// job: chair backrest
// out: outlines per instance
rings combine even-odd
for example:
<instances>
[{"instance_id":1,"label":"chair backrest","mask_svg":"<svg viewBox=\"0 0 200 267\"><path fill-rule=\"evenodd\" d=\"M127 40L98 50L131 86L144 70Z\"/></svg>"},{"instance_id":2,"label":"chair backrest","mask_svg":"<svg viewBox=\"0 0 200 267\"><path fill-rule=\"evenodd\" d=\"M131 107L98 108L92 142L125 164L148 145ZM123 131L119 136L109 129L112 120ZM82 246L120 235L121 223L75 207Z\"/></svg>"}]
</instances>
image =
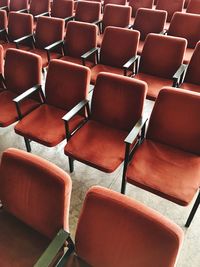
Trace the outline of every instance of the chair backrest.
<instances>
[{"instance_id":1,"label":"chair backrest","mask_svg":"<svg viewBox=\"0 0 200 267\"><path fill-rule=\"evenodd\" d=\"M101 4L97 2L83 1L78 1L76 10L75 15L75 20L78 21L91 23L99 20L100 18L101 8Z\"/></svg>"},{"instance_id":2,"label":"chair backrest","mask_svg":"<svg viewBox=\"0 0 200 267\"><path fill-rule=\"evenodd\" d=\"M49 238L53 238L60 228L63 228L68 231L68 227L69 207L71 191L71 180L69 175L55 165L37 156L14 148L10 148L3 153L0 169L0 197L4 209L15 216L22 221Z\"/></svg>"},{"instance_id":3,"label":"chair backrest","mask_svg":"<svg viewBox=\"0 0 200 267\"><path fill-rule=\"evenodd\" d=\"M132 17L135 17L136 13L139 8L147 8L151 9L153 8L153 4L154 0L130 0L129 2L129 6L132 7Z\"/></svg>"},{"instance_id":4,"label":"chair backrest","mask_svg":"<svg viewBox=\"0 0 200 267\"><path fill-rule=\"evenodd\" d=\"M5 10L0 10L0 29L6 29L8 24L7 13Z\"/></svg>"},{"instance_id":5,"label":"chair backrest","mask_svg":"<svg viewBox=\"0 0 200 267\"><path fill-rule=\"evenodd\" d=\"M65 26L64 20L59 18L45 17L42 16L38 18L37 23L36 29L35 38L36 47L42 49L51 44L56 42L57 41L63 40L64 36L64 32Z\"/></svg>"},{"instance_id":6,"label":"chair backrest","mask_svg":"<svg viewBox=\"0 0 200 267\"><path fill-rule=\"evenodd\" d=\"M65 53L70 56L79 58L80 56L88 51L93 48L97 46L97 35L98 29L96 25L82 22L81 22L72 21L68 22L67 27L64 45Z\"/></svg>"},{"instance_id":7,"label":"chair backrest","mask_svg":"<svg viewBox=\"0 0 200 267\"><path fill-rule=\"evenodd\" d=\"M79 257L85 260L90 266L101 267L109 267L111 266L120 267L124 266L129 267L137 266L144 267L153 267L157 266L168 267L174 267L178 253L183 239L183 233L182 229L166 218L157 212L134 200L126 196L102 187L94 186L87 193L79 219L76 232L75 243L76 251Z\"/></svg>"},{"instance_id":8,"label":"chair backrest","mask_svg":"<svg viewBox=\"0 0 200 267\"><path fill-rule=\"evenodd\" d=\"M50 10L50 0L41 0L43 1L39 0L40 1L36 0L31 0L30 5L30 13L34 16L41 14L45 12L49 12Z\"/></svg>"},{"instance_id":9,"label":"chair backrest","mask_svg":"<svg viewBox=\"0 0 200 267\"><path fill-rule=\"evenodd\" d=\"M194 48L196 44L200 39L200 30L199 32L200 26L200 15L185 13L184 13L179 12L175 13L171 21L168 31L168 35L180 37L187 39L189 48Z\"/></svg>"},{"instance_id":10,"label":"chair backrest","mask_svg":"<svg viewBox=\"0 0 200 267\"><path fill-rule=\"evenodd\" d=\"M128 0L104 0L104 9L106 5L109 4L122 5L126 5L127 1Z\"/></svg>"},{"instance_id":11,"label":"chair backrest","mask_svg":"<svg viewBox=\"0 0 200 267\"><path fill-rule=\"evenodd\" d=\"M21 37L31 34L33 34L33 16L30 14L13 12L9 12L8 29L8 33L9 39L11 42Z\"/></svg>"},{"instance_id":12,"label":"chair backrest","mask_svg":"<svg viewBox=\"0 0 200 267\"><path fill-rule=\"evenodd\" d=\"M200 85L200 71L199 67L200 57L200 42L198 42L196 46L191 59L189 63L185 77L185 82L192 83Z\"/></svg>"},{"instance_id":13,"label":"chair backrest","mask_svg":"<svg viewBox=\"0 0 200 267\"><path fill-rule=\"evenodd\" d=\"M167 16L167 12L163 10L156 10L144 8L139 8L136 14L136 16L134 22L133 29L138 30L140 33L140 38L141 40L145 40L146 36L150 33L160 33L164 28Z\"/></svg>"},{"instance_id":14,"label":"chair backrest","mask_svg":"<svg viewBox=\"0 0 200 267\"><path fill-rule=\"evenodd\" d=\"M68 111L81 101L86 99L89 87L90 79L90 69L84 66L79 65L63 61L57 60L51 60L48 70L45 88L46 96L46 100L47 104L52 105L65 110Z\"/></svg>"},{"instance_id":15,"label":"chair backrest","mask_svg":"<svg viewBox=\"0 0 200 267\"><path fill-rule=\"evenodd\" d=\"M147 84L141 81L120 75L102 72L98 75L93 94L91 106L91 119L102 123L110 127L121 130L129 132L136 123L140 118L142 114L144 102L146 95L147 88Z\"/></svg>"},{"instance_id":16,"label":"chair backrest","mask_svg":"<svg viewBox=\"0 0 200 267\"><path fill-rule=\"evenodd\" d=\"M72 0L54 0L52 5L51 14L52 17L62 18L66 18L69 17L73 15L74 7L74 1Z\"/></svg>"},{"instance_id":17,"label":"chair backrest","mask_svg":"<svg viewBox=\"0 0 200 267\"><path fill-rule=\"evenodd\" d=\"M139 71L145 73L169 79L172 79L172 77L175 73L181 64L182 64L185 51L187 45L187 41L185 39L177 37L167 36L156 34L149 34L146 38L141 56L140 65Z\"/></svg>"},{"instance_id":18,"label":"chair backrest","mask_svg":"<svg viewBox=\"0 0 200 267\"><path fill-rule=\"evenodd\" d=\"M149 127L147 133L147 138L188 152L193 153L200 155L200 94L198 93L187 91L189 90L176 89L169 87L161 90L159 94L153 109L149 123Z\"/></svg>"},{"instance_id":19,"label":"chair backrest","mask_svg":"<svg viewBox=\"0 0 200 267\"><path fill-rule=\"evenodd\" d=\"M134 56L136 56L137 52L138 44L140 35L138 31L121 28L108 26L105 30L102 42L100 53L100 63L107 65L118 67L122 68L125 63L131 58Z\"/></svg>"},{"instance_id":20,"label":"chair backrest","mask_svg":"<svg viewBox=\"0 0 200 267\"><path fill-rule=\"evenodd\" d=\"M0 7L9 6L9 0L0 0Z\"/></svg>"},{"instance_id":21,"label":"chair backrest","mask_svg":"<svg viewBox=\"0 0 200 267\"><path fill-rule=\"evenodd\" d=\"M102 21L103 30L108 26L112 26L121 27L123 28L128 26L130 24L131 14L131 7L127 6L116 5L112 4L113 5L110 4L106 5Z\"/></svg>"},{"instance_id":22,"label":"chair backrest","mask_svg":"<svg viewBox=\"0 0 200 267\"><path fill-rule=\"evenodd\" d=\"M22 93L28 89L38 84L41 84L41 82L42 60L40 56L24 51L16 49L8 49L6 53L4 71L4 73L6 88L18 94Z\"/></svg>"},{"instance_id":23,"label":"chair backrest","mask_svg":"<svg viewBox=\"0 0 200 267\"><path fill-rule=\"evenodd\" d=\"M184 5L184 1L186 0L167 0L169 1L163 0L158 0L156 5L156 9L161 10L166 10L168 14L167 19L168 22L170 22L174 13L177 12L182 12Z\"/></svg>"},{"instance_id":24,"label":"chair backrest","mask_svg":"<svg viewBox=\"0 0 200 267\"><path fill-rule=\"evenodd\" d=\"M28 0L10 0L10 11L16 11L24 9L28 9Z\"/></svg>"},{"instance_id":25,"label":"chair backrest","mask_svg":"<svg viewBox=\"0 0 200 267\"><path fill-rule=\"evenodd\" d=\"M198 0L190 0L190 1L187 7L186 12L187 13L200 14L200 1Z\"/></svg>"}]
</instances>

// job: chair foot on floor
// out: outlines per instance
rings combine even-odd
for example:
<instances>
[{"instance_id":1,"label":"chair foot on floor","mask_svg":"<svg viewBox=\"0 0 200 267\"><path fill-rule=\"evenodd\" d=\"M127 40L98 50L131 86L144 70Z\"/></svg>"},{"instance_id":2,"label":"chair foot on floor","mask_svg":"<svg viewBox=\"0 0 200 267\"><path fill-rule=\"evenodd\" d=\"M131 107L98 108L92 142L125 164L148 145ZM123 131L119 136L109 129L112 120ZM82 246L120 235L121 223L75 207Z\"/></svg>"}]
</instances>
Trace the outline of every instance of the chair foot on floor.
<instances>
[{"instance_id":1,"label":"chair foot on floor","mask_svg":"<svg viewBox=\"0 0 200 267\"><path fill-rule=\"evenodd\" d=\"M70 172L71 174L74 170L74 160L73 159L69 157L69 166Z\"/></svg>"},{"instance_id":2,"label":"chair foot on floor","mask_svg":"<svg viewBox=\"0 0 200 267\"><path fill-rule=\"evenodd\" d=\"M26 138L24 138L25 143L27 151L27 152L31 152L30 140Z\"/></svg>"},{"instance_id":3,"label":"chair foot on floor","mask_svg":"<svg viewBox=\"0 0 200 267\"><path fill-rule=\"evenodd\" d=\"M195 202L189 216L185 225L186 228L187 226L187 229L190 225L197 210L200 203L200 191Z\"/></svg>"}]
</instances>

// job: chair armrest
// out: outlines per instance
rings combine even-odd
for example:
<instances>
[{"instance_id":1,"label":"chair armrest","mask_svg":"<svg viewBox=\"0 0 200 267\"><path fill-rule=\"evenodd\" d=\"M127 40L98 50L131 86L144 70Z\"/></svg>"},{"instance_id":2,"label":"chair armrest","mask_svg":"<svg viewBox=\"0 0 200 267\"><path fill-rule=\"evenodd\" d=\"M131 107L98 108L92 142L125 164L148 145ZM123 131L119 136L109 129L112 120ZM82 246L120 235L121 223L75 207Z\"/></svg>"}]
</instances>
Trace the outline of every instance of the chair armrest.
<instances>
[{"instance_id":1,"label":"chair armrest","mask_svg":"<svg viewBox=\"0 0 200 267\"><path fill-rule=\"evenodd\" d=\"M185 76L188 65L184 64L180 65L180 66L176 72L173 76L173 87L179 87L180 85L183 81Z\"/></svg>"},{"instance_id":2,"label":"chair armrest","mask_svg":"<svg viewBox=\"0 0 200 267\"><path fill-rule=\"evenodd\" d=\"M88 59L90 57L94 54L96 55L96 59L98 63L98 55L99 49L100 48L96 47L94 48L93 48L82 55L81 57L83 65L85 66L85 62L87 58Z\"/></svg>"},{"instance_id":3,"label":"chair armrest","mask_svg":"<svg viewBox=\"0 0 200 267\"><path fill-rule=\"evenodd\" d=\"M136 66L134 71L137 73L138 69L139 56L137 55L128 60L128 62L126 62L123 66L124 72L124 76L128 75L127 74L127 72L131 67L132 66L134 67L136 63Z\"/></svg>"},{"instance_id":4,"label":"chair armrest","mask_svg":"<svg viewBox=\"0 0 200 267\"><path fill-rule=\"evenodd\" d=\"M39 14L33 17L36 19L40 17L41 16L49 16L49 12L46 12Z\"/></svg>"},{"instance_id":5,"label":"chair armrest","mask_svg":"<svg viewBox=\"0 0 200 267\"><path fill-rule=\"evenodd\" d=\"M125 27L125 28L130 29L133 27L133 24L130 24Z\"/></svg>"},{"instance_id":6,"label":"chair armrest","mask_svg":"<svg viewBox=\"0 0 200 267\"><path fill-rule=\"evenodd\" d=\"M67 17L63 20L65 20L65 23L71 20L74 20L75 16L73 15L74 16Z\"/></svg>"},{"instance_id":7,"label":"chair armrest","mask_svg":"<svg viewBox=\"0 0 200 267\"><path fill-rule=\"evenodd\" d=\"M47 54L48 61L49 63L51 58L50 57L50 51L54 50L54 49L59 47L63 48L64 43L63 40L59 40L61 41L58 41L44 48L46 50ZM61 53L62 55L62 52Z\"/></svg>"},{"instance_id":8,"label":"chair armrest","mask_svg":"<svg viewBox=\"0 0 200 267\"><path fill-rule=\"evenodd\" d=\"M22 12L28 13L30 11L27 9L22 9L14 12L19 13L24 13Z\"/></svg>"},{"instance_id":9,"label":"chair armrest","mask_svg":"<svg viewBox=\"0 0 200 267\"><path fill-rule=\"evenodd\" d=\"M163 35L167 35L167 30L165 29L161 31L160 34Z\"/></svg>"},{"instance_id":10,"label":"chair armrest","mask_svg":"<svg viewBox=\"0 0 200 267\"><path fill-rule=\"evenodd\" d=\"M84 107L89 103L89 100L84 100L80 102L73 108L67 113L62 117L63 120L67 122L69 122L69 120L73 117Z\"/></svg>"},{"instance_id":11,"label":"chair armrest","mask_svg":"<svg viewBox=\"0 0 200 267\"><path fill-rule=\"evenodd\" d=\"M41 85L36 85L31 88L27 90L23 93L12 100L16 103L20 103L21 102L28 97L34 93L34 92L42 90L41 89Z\"/></svg>"},{"instance_id":12,"label":"chair armrest","mask_svg":"<svg viewBox=\"0 0 200 267\"><path fill-rule=\"evenodd\" d=\"M60 229L56 236L54 238L51 242L47 248L41 256L34 266L35 267L47 267L51 264L53 260L56 256L60 250L64 245L66 241L69 237L70 236L68 232L67 232L62 229Z\"/></svg>"},{"instance_id":13,"label":"chair armrest","mask_svg":"<svg viewBox=\"0 0 200 267\"><path fill-rule=\"evenodd\" d=\"M128 135L125 139L124 142L128 144L132 144L133 142L137 137L140 132L146 124L146 123L148 119L149 118L143 117L141 117L137 123L135 125Z\"/></svg>"},{"instance_id":14,"label":"chair armrest","mask_svg":"<svg viewBox=\"0 0 200 267\"><path fill-rule=\"evenodd\" d=\"M24 36L20 38L16 39L13 41L16 45L17 48L19 48L19 44L25 41L30 40L31 40L33 44L35 43L34 36L33 34L29 34L29 35Z\"/></svg>"},{"instance_id":15,"label":"chair armrest","mask_svg":"<svg viewBox=\"0 0 200 267\"><path fill-rule=\"evenodd\" d=\"M2 28L4 29L0 29L0 34L3 34L6 39L7 42L9 42L9 39L8 34L6 28Z\"/></svg>"},{"instance_id":16,"label":"chair armrest","mask_svg":"<svg viewBox=\"0 0 200 267\"><path fill-rule=\"evenodd\" d=\"M9 7L7 6L2 6L1 8L0 6L0 10L4 10L9 11Z\"/></svg>"}]
</instances>

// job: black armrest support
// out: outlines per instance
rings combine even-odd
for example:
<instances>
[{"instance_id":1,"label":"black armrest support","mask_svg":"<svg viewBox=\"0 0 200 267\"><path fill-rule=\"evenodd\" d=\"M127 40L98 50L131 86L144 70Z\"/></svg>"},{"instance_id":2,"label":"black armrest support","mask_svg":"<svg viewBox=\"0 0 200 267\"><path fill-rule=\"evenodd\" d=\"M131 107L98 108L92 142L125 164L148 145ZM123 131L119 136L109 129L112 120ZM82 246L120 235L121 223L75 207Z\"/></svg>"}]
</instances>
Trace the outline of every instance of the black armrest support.
<instances>
[{"instance_id":1,"label":"black armrest support","mask_svg":"<svg viewBox=\"0 0 200 267\"><path fill-rule=\"evenodd\" d=\"M9 39L8 34L6 28L2 28L4 29L0 29L0 33L2 36L3 34L7 42L9 42Z\"/></svg>"},{"instance_id":2,"label":"black armrest support","mask_svg":"<svg viewBox=\"0 0 200 267\"><path fill-rule=\"evenodd\" d=\"M132 70L132 74L133 72L137 73L138 71L139 58L141 58L137 55L133 57L127 62L123 65L124 75L125 76L127 76L127 72L131 67L135 67L133 71Z\"/></svg>"},{"instance_id":3,"label":"black armrest support","mask_svg":"<svg viewBox=\"0 0 200 267\"><path fill-rule=\"evenodd\" d=\"M41 16L49 16L49 12L46 12L39 14L33 17L36 19L37 19Z\"/></svg>"},{"instance_id":4,"label":"black armrest support","mask_svg":"<svg viewBox=\"0 0 200 267\"><path fill-rule=\"evenodd\" d=\"M179 87L182 82L183 82L187 69L188 65L184 64L182 64L176 72L173 77L173 87Z\"/></svg>"},{"instance_id":5,"label":"black armrest support","mask_svg":"<svg viewBox=\"0 0 200 267\"><path fill-rule=\"evenodd\" d=\"M41 256L34 266L35 267L49 267L53 260L61 249L64 247L66 240L70 237L69 233L68 233L62 229L60 229L56 236L54 238L51 242L47 248Z\"/></svg>"},{"instance_id":6,"label":"black armrest support","mask_svg":"<svg viewBox=\"0 0 200 267\"><path fill-rule=\"evenodd\" d=\"M93 55L95 54L96 56L96 60L98 64L98 55L99 49L100 48L96 47L94 48L93 48L87 52L85 53L81 56L82 62L85 67L86 63L85 65L86 58L87 59Z\"/></svg>"},{"instance_id":7,"label":"black armrest support","mask_svg":"<svg viewBox=\"0 0 200 267\"><path fill-rule=\"evenodd\" d=\"M160 34L163 35L167 35L167 30L165 29L161 31Z\"/></svg>"},{"instance_id":8,"label":"black armrest support","mask_svg":"<svg viewBox=\"0 0 200 267\"><path fill-rule=\"evenodd\" d=\"M25 41L30 40L31 40L33 44L35 43L34 36L33 34L29 34L31 35L24 36L13 41L16 45L17 48L19 48L19 44Z\"/></svg>"},{"instance_id":9,"label":"black armrest support","mask_svg":"<svg viewBox=\"0 0 200 267\"><path fill-rule=\"evenodd\" d=\"M76 19L75 18L74 14L73 16L68 17L64 19L66 24L66 22Z\"/></svg>"},{"instance_id":10,"label":"black armrest support","mask_svg":"<svg viewBox=\"0 0 200 267\"><path fill-rule=\"evenodd\" d=\"M9 11L9 7L7 6L2 6L1 8L0 6L0 10L4 10Z\"/></svg>"},{"instance_id":11,"label":"black armrest support","mask_svg":"<svg viewBox=\"0 0 200 267\"><path fill-rule=\"evenodd\" d=\"M24 13L22 12L27 13L30 11L27 9L22 9L15 12L20 13Z\"/></svg>"},{"instance_id":12,"label":"black armrest support","mask_svg":"<svg viewBox=\"0 0 200 267\"><path fill-rule=\"evenodd\" d=\"M103 30L102 29L102 19L101 19L97 21L92 22L94 23L93 24L97 25L99 29L100 34L101 34Z\"/></svg>"},{"instance_id":13,"label":"black armrest support","mask_svg":"<svg viewBox=\"0 0 200 267\"><path fill-rule=\"evenodd\" d=\"M46 50L47 54L48 62L50 61L50 51L51 51L59 47L61 47L63 49L64 42L62 41L64 40L59 40L61 41L58 41L44 48Z\"/></svg>"}]
</instances>

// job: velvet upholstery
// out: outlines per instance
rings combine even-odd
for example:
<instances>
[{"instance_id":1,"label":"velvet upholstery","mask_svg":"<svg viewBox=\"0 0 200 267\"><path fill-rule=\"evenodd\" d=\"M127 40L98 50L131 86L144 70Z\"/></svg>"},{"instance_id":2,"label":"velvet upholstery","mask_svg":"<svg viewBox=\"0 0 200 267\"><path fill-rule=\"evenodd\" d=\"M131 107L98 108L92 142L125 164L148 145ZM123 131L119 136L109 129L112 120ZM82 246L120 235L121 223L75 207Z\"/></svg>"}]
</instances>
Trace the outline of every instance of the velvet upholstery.
<instances>
[{"instance_id":1,"label":"velvet upholstery","mask_svg":"<svg viewBox=\"0 0 200 267\"><path fill-rule=\"evenodd\" d=\"M75 245L77 254L80 258L85 260L90 266L101 267L109 267L113 266L118 267L124 266L129 267L135 266L140 267L155 267L155 265L165 267L173 267L176 261L177 255L183 240L183 230L179 227L156 212L136 201L118 193L102 187L96 186L90 189L87 193L79 219L76 232L75 241ZM123 234L118 234L122 232L123 228Z\"/></svg>"},{"instance_id":2,"label":"velvet upholstery","mask_svg":"<svg viewBox=\"0 0 200 267\"><path fill-rule=\"evenodd\" d=\"M104 7L108 4L122 5L126 5L127 1L128 0L104 0Z\"/></svg>"},{"instance_id":3,"label":"velvet upholstery","mask_svg":"<svg viewBox=\"0 0 200 267\"><path fill-rule=\"evenodd\" d=\"M147 87L145 83L136 81L128 77L124 77L119 75L104 73L99 73L92 98L91 109L91 114L88 122L71 137L64 149L65 154L84 163L108 173L112 172L123 162L125 145L123 141L129 132L139 119L142 113L144 100L146 93Z\"/></svg>"},{"instance_id":4,"label":"velvet upholstery","mask_svg":"<svg viewBox=\"0 0 200 267\"><path fill-rule=\"evenodd\" d=\"M199 124L200 94L188 92L184 90L166 87L160 91L151 115L145 141L138 148L135 153L131 162L128 167L126 178L128 182L176 203L184 206L190 203L200 186L200 126Z\"/></svg>"},{"instance_id":5,"label":"velvet upholstery","mask_svg":"<svg viewBox=\"0 0 200 267\"><path fill-rule=\"evenodd\" d=\"M4 56L3 51L3 47L4 46L0 45L0 74L3 74L4 72L4 61L3 54Z\"/></svg>"},{"instance_id":6,"label":"velvet upholstery","mask_svg":"<svg viewBox=\"0 0 200 267\"><path fill-rule=\"evenodd\" d=\"M73 15L74 5L74 1L70 0L54 0L53 3L51 10L51 15L52 17L65 18L69 17Z\"/></svg>"},{"instance_id":7,"label":"velvet upholstery","mask_svg":"<svg viewBox=\"0 0 200 267\"><path fill-rule=\"evenodd\" d=\"M132 17L135 17L136 14L138 9L141 8L145 8L152 9L153 7L153 0L130 0L129 2L129 6L132 7Z\"/></svg>"},{"instance_id":8,"label":"velvet upholstery","mask_svg":"<svg viewBox=\"0 0 200 267\"><path fill-rule=\"evenodd\" d=\"M160 89L164 86L172 84L172 78L175 73L183 62L183 58L187 43L186 39L176 37L159 35L157 34L149 34L145 40L144 47L142 52L140 61L139 72L134 78L139 79L143 79L147 82L149 87L147 97L152 100L155 100Z\"/></svg>"},{"instance_id":9,"label":"velvet upholstery","mask_svg":"<svg viewBox=\"0 0 200 267\"><path fill-rule=\"evenodd\" d=\"M24 9L28 9L28 0L10 0L10 4L9 7L10 11L18 11Z\"/></svg>"},{"instance_id":10,"label":"velvet upholstery","mask_svg":"<svg viewBox=\"0 0 200 267\"><path fill-rule=\"evenodd\" d=\"M100 52L100 59L98 64L92 68L92 72L91 83L95 83L98 73L105 71L114 73L119 74L123 74L123 65L131 58L137 55L137 49L140 35L138 31L127 29L120 28L116 27L111 27L111 26L106 28L103 39Z\"/></svg>"},{"instance_id":11,"label":"velvet upholstery","mask_svg":"<svg viewBox=\"0 0 200 267\"><path fill-rule=\"evenodd\" d=\"M49 66L47 76L45 88L45 94L46 98L45 103L21 120L15 127L16 133L47 146L52 147L63 141L66 135L64 123L61 118L78 103L86 98L89 85L90 75L90 70L86 67L58 60L52 60ZM78 115L72 118L69 123L70 131L76 128L79 123L83 121L84 116Z\"/></svg>"},{"instance_id":12,"label":"velvet upholstery","mask_svg":"<svg viewBox=\"0 0 200 267\"><path fill-rule=\"evenodd\" d=\"M101 4L97 2L85 1L79 1L77 4L75 15L75 20L78 21L92 23L98 21L100 18L101 8Z\"/></svg>"},{"instance_id":13,"label":"velvet upholstery","mask_svg":"<svg viewBox=\"0 0 200 267\"><path fill-rule=\"evenodd\" d=\"M178 12L176 13L175 13L171 21L168 31L168 35L180 37L187 39L188 43L187 48L192 50L188 50L184 61L187 62L189 61L192 55L193 49L195 48L196 44L200 39L200 34L199 30L200 26L200 15L187 13L182 13Z\"/></svg>"},{"instance_id":14,"label":"velvet upholstery","mask_svg":"<svg viewBox=\"0 0 200 267\"><path fill-rule=\"evenodd\" d=\"M158 0L156 5L156 9L161 10L166 10L168 14L167 18L167 22L170 22L174 13L177 12L182 12L184 5L184 0L167 0L169 1L163 0Z\"/></svg>"},{"instance_id":15,"label":"velvet upholstery","mask_svg":"<svg viewBox=\"0 0 200 267\"><path fill-rule=\"evenodd\" d=\"M7 17L7 12L4 10L0 10L0 29L6 29L7 27L8 22Z\"/></svg>"},{"instance_id":16,"label":"velvet upholstery","mask_svg":"<svg viewBox=\"0 0 200 267\"><path fill-rule=\"evenodd\" d=\"M51 11L50 10L50 0L44 0L40 1L36 0L31 0L30 5L30 7L29 12L34 16L47 12Z\"/></svg>"},{"instance_id":17,"label":"velvet upholstery","mask_svg":"<svg viewBox=\"0 0 200 267\"><path fill-rule=\"evenodd\" d=\"M186 9L186 13L200 14L200 2L197 0L190 0L188 5Z\"/></svg>"},{"instance_id":18,"label":"velvet upholstery","mask_svg":"<svg viewBox=\"0 0 200 267\"><path fill-rule=\"evenodd\" d=\"M76 59L80 61L74 62L82 64L81 58L81 54L82 55L87 52L93 48L97 46L97 34L98 30L97 26L93 24L74 21L70 21L69 23L68 21L64 45L64 50L65 56L69 56L60 58L63 60L67 60L71 61L70 58L71 57ZM91 62L89 63L90 65L92 61L93 63L93 64L88 66L93 66L94 64L94 58L91 58L87 61Z\"/></svg>"},{"instance_id":19,"label":"velvet upholstery","mask_svg":"<svg viewBox=\"0 0 200 267\"><path fill-rule=\"evenodd\" d=\"M0 169L0 198L2 202L3 208L0 212L0 230L1 236L0 249L0 264L5 267L14 266L32 266L39 257L60 228L64 228L67 232L69 226L68 221L70 197L71 195L71 179L65 172L53 164L39 157L17 149L11 148L3 153ZM56 195L56 197L51 197Z\"/></svg>"}]
</instances>

